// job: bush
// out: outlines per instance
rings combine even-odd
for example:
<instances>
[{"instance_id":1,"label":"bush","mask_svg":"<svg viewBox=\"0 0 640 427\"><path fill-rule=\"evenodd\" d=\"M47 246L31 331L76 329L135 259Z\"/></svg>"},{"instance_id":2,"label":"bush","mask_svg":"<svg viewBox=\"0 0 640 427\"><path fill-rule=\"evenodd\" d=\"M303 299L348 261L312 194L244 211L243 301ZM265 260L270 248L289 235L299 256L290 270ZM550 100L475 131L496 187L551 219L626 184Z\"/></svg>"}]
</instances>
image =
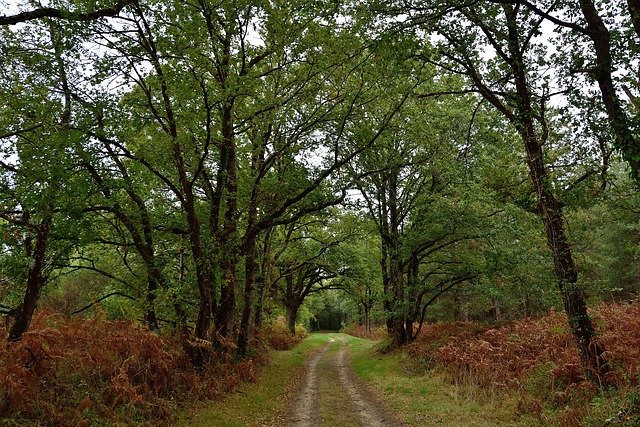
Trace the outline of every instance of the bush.
<instances>
[{"instance_id":1,"label":"bush","mask_svg":"<svg viewBox=\"0 0 640 427\"><path fill-rule=\"evenodd\" d=\"M220 397L232 392L244 381L256 381L259 366L265 359L246 359L236 364L228 364L222 355L209 363L201 370L196 369L185 354L177 338L163 338L134 323L119 321L108 321L101 317L90 319L70 319L49 311L41 311L36 314L30 331L25 333L21 341L13 343L0 342L0 423L52 425L78 425L122 423L129 424L166 425L177 408L200 400Z\"/></svg>"},{"instance_id":2,"label":"bush","mask_svg":"<svg viewBox=\"0 0 640 427\"><path fill-rule=\"evenodd\" d=\"M296 325L296 333L294 336L289 330L283 319L278 319L263 326L259 334L259 340L263 341L271 348L275 350L288 350L304 339L308 334L307 330L303 327L299 325Z\"/></svg>"},{"instance_id":3,"label":"bush","mask_svg":"<svg viewBox=\"0 0 640 427\"><path fill-rule=\"evenodd\" d=\"M364 325L355 324L345 327L342 332L351 335L355 337L363 338L377 341L382 340L388 337L387 331L385 326L377 326L371 328L371 333L367 335L366 329Z\"/></svg>"},{"instance_id":4,"label":"bush","mask_svg":"<svg viewBox=\"0 0 640 427\"><path fill-rule=\"evenodd\" d=\"M522 409L539 414L543 403L559 409L557 422L561 425L577 425L591 408L599 392L594 385L585 380L576 347L568 328L566 315L552 311L548 315L537 319L529 318L494 328L484 325L465 323L447 323L427 325L417 340L404 349L422 364L440 365L456 383L470 380L486 389L523 392ZM615 398L621 401L634 401L624 395L635 396L639 387L640 367L640 305L636 303L598 305L592 313L598 336L605 348L605 356L613 369L607 379L608 383L616 385L620 390ZM638 405L628 403L622 412L625 421L638 416Z\"/></svg>"}]
</instances>

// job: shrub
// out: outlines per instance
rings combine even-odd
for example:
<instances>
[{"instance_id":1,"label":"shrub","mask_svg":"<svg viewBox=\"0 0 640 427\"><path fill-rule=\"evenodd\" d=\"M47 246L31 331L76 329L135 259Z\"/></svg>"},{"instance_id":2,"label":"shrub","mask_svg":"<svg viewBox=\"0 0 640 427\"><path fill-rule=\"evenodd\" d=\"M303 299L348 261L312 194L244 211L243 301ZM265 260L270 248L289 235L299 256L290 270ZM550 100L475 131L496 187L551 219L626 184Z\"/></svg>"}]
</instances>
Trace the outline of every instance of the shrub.
<instances>
[{"instance_id":1,"label":"shrub","mask_svg":"<svg viewBox=\"0 0 640 427\"><path fill-rule=\"evenodd\" d=\"M377 326L371 328L371 333L367 335L366 329L364 325L355 324L347 327L341 332L343 332L352 336L362 338L373 340L382 340L388 337L387 331L385 326Z\"/></svg>"},{"instance_id":2,"label":"shrub","mask_svg":"<svg viewBox=\"0 0 640 427\"><path fill-rule=\"evenodd\" d=\"M90 319L70 319L49 311L37 312L30 331L25 333L21 341L13 343L0 342L0 423L10 421L14 424L77 425L123 423L128 424L167 425L176 408L204 399L218 398L232 392L243 382L256 380L259 367L266 359L254 358L230 364L222 354L208 362L202 370L196 369L185 354L178 339L174 337L161 337L132 322L108 321L101 317Z\"/></svg>"},{"instance_id":3,"label":"shrub","mask_svg":"<svg viewBox=\"0 0 640 427\"><path fill-rule=\"evenodd\" d=\"M291 334L283 319L278 319L263 326L259 334L259 340L263 341L271 348L275 350L288 350L304 339L308 334L304 327L297 325L295 335Z\"/></svg>"},{"instance_id":4,"label":"shrub","mask_svg":"<svg viewBox=\"0 0 640 427\"><path fill-rule=\"evenodd\" d=\"M494 328L484 325L464 323L445 323L427 326L415 342L406 347L405 351L423 364L439 365L457 382L470 379L484 388L502 390L520 390L523 394L522 410L541 415L541 401L560 410L557 421L561 425L579 425L598 394L596 387L585 380L575 344L567 326L567 320L564 314L551 311L548 315L537 319L528 318ZM636 303L598 305L592 312L598 336L605 348L605 355L612 368L607 380L620 388L617 399L624 400L624 394L636 395L640 373L640 305ZM638 416L638 406L630 402L623 411L625 421Z\"/></svg>"}]
</instances>

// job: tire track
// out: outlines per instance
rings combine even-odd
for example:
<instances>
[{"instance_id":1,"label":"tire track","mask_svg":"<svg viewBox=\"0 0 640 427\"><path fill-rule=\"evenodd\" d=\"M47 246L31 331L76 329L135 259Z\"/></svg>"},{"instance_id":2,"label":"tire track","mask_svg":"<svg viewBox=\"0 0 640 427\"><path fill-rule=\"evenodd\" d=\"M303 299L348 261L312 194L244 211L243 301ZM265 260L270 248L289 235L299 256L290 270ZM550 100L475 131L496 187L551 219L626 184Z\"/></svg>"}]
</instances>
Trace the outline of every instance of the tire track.
<instances>
[{"instance_id":1,"label":"tire track","mask_svg":"<svg viewBox=\"0 0 640 427\"><path fill-rule=\"evenodd\" d=\"M318 403L317 393L318 389L317 368L319 362L330 346L326 343L309 361L306 368L306 373L303 382L303 386L297 395L299 398L298 402L291 412L290 417L290 426L295 427L304 427L317 426L321 425L321 421L318 408Z\"/></svg>"},{"instance_id":2,"label":"tire track","mask_svg":"<svg viewBox=\"0 0 640 427\"><path fill-rule=\"evenodd\" d=\"M300 387L292 394L292 404L288 413L288 426L297 427L311 427L326 425L358 425L366 427L395 427L401 425L389 409L371 393L361 379L357 377L351 366L347 343L344 338L337 338L340 342L340 349L336 350L336 345L330 348L331 343L335 343L335 339L331 338L330 343L325 345L308 360Z\"/></svg>"},{"instance_id":3,"label":"tire track","mask_svg":"<svg viewBox=\"0 0 640 427\"><path fill-rule=\"evenodd\" d=\"M383 427L400 426L399 422L392 416L388 410L383 410L384 405L373 396L352 369L348 354L348 348L344 339L341 348L336 360L336 364L340 375L340 379L342 387L352 402L361 425L367 427Z\"/></svg>"}]
</instances>

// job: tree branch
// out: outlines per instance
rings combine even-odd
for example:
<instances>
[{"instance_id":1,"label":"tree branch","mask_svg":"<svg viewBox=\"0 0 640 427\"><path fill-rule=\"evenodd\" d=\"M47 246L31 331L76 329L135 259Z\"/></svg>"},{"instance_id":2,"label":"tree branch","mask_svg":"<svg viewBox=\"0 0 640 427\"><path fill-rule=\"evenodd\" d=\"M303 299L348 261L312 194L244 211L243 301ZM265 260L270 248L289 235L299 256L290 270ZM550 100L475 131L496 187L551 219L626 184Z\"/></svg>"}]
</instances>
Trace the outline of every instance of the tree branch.
<instances>
[{"instance_id":1,"label":"tree branch","mask_svg":"<svg viewBox=\"0 0 640 427\"><path fill-rule=\"evenodd\" d=\"M126 298L130 300L135 301L135 298L123 293L119 292L120 291L117 291L110 293L98 299L93 301L89 304L71 313L73 316L73 314L77 314L88 309L106 299L113 296L120 296Z\"/></svg>"},{"instance_id":2,"label":"tree branch","mask_svg":"<svg viewBox=\"0 0 640 427\"><path fill-rule=\"evenodd\" d=\"M119 0L114 6L85 13L76 12L47 7L40 8L29 11L19 13L15 15L0 16L0 25L13 25L43 18L56 18L73 21L92 21L104 17L117 16L124 7L130 4L137 3L137 0Z\"/></svg>"}]
</instances>

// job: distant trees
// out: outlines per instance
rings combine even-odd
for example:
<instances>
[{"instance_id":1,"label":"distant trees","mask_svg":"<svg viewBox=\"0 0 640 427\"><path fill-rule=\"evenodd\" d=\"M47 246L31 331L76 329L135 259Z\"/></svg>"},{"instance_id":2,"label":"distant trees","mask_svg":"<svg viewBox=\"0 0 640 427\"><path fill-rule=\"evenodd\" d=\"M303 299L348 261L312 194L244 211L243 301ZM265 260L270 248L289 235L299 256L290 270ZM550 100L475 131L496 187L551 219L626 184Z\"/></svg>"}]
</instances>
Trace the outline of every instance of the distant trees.
<instances>
[{"instance_id":1,"label":"distant trees","mask_svg":"<svg viewBox=\"0 0 640 427\"><path fill-rule=\"evenodd\" d=\"M387 325L396 345L404 345L416 338L414 323L422 324L427 308L442 295L461 283L473 279L477 274L477 266L465 254L471 241L482 237L480 213L472 199L462 194L464 167L461 151L464 147L465 129L455 124L461 115L458 105L442 108L435 102L413 100L403 108L402 114L376 143L374 149L358 156L350 166L353 179L363 199L363 204L369 217L375 222L380 242L382 278ZM433 86L424 83L418 90L424 96Z\"/></svg>"}]
</instances>

